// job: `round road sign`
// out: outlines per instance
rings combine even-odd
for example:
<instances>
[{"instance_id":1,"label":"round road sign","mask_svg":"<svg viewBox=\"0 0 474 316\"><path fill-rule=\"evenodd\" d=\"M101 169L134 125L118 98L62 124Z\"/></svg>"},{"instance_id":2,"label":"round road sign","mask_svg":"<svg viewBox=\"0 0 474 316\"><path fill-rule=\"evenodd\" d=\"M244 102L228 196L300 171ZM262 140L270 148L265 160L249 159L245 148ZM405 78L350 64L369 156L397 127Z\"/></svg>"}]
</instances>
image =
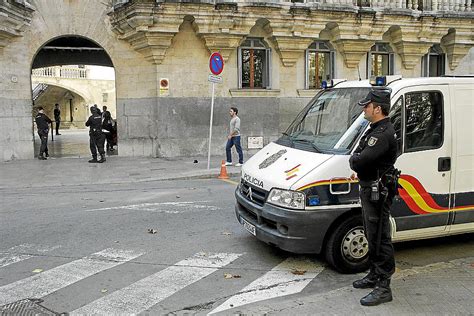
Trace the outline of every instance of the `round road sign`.
<instances>
[{"instance_id":1,"label":"round road sign","mask_svg":"<svg viewBox=\"0 0 474 316\"><path fill-rule=\"evenodd\" d=\"M209 66L210 70L214 75L218 75L223 71L224 65L224 61L220 53L215 52L215 53L212 54L209 61Z\"/></svg>"}]
</instances>

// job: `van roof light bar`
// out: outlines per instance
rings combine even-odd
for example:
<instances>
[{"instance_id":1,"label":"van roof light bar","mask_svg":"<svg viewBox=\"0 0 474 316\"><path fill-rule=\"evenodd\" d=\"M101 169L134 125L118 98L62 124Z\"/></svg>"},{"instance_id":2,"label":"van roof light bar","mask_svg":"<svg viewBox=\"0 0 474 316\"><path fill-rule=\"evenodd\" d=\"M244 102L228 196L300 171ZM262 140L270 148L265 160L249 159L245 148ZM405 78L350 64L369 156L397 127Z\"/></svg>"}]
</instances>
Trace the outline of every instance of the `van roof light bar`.
<instances>
[{"instance_id":1,"label":"van roof light bar","mask_svg":"<svg viewBox=\"0 0 474 316\"><path fill-rule=\"evenodd\" d=\"M387 86L394 81L402 79L402 76L400 75L392 75L388 76L383 76L371 77L369 81L372 86Z\"/></svg>"},{"instance_id":2,"label":"van roof light bar","mask_svg":"<svg viewBox=\"0 0 474 316\"><path fill-rule=\"evenodd\" d=\"M347 81L347 79L332 79L328 81L322 81L321 86L322 90L323 89L331 88L342 82Z\"/></svg>"}]
</instances>

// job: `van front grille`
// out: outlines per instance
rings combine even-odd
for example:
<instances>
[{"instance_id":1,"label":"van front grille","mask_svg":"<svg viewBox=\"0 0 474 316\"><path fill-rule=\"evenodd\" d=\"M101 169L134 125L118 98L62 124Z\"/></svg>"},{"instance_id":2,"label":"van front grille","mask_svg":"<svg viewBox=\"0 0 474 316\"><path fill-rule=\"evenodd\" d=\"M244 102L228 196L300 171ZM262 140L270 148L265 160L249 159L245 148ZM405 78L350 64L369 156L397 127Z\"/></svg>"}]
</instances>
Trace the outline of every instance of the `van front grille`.
<instances>
[{"instance_id":1,"label":"van front grille","mask_svg":"<svg viewBox=\"0 0 474 316\"><path fill-rule=\"evenodd\" d=\"M242 180L241 179L241 184L240 189L241 193L245 198L246 199L259 205L262 206L266 200L268 193L268 192L262 189L249 185L246 181Z\"/></svg>"}]
</instances>

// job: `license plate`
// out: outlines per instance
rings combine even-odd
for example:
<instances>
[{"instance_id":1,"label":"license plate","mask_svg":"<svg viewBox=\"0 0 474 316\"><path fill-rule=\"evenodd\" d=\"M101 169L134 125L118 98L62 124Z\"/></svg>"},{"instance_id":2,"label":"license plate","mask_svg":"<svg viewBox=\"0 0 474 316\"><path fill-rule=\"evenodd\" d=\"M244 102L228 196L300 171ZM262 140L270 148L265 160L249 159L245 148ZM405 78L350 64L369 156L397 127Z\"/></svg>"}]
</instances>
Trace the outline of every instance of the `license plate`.
<instances>
[{"instance_id":1,"label":"license plate","mask_svg":"<svg viewBox=\"0 0 474 316\"><path fill-rule=\"evenodd\" d=\"M255 226L248 222L243 218L241 216L242 224L247 231L253 235L256 236L256 230Z\"/></svg>"}]
</instances>

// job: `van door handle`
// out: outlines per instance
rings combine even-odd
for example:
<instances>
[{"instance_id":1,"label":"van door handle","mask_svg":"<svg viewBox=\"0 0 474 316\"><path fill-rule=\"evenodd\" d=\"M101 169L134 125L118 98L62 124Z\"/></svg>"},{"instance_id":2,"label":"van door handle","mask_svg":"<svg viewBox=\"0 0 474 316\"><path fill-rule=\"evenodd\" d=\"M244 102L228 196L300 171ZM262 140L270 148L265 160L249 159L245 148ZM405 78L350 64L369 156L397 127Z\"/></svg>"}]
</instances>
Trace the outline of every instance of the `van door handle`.
<instances>
[{"instance_id":1,"label":"van door handle","mask_svg":"<svg viewBox=\"0 0 474 316\"><path fill-rule=\"evenodd\" d=\"M439 172L450 171L451 167L451 161L450 157L439 157L438 160L438 170Z\"/></svg>"}]
</instances>

